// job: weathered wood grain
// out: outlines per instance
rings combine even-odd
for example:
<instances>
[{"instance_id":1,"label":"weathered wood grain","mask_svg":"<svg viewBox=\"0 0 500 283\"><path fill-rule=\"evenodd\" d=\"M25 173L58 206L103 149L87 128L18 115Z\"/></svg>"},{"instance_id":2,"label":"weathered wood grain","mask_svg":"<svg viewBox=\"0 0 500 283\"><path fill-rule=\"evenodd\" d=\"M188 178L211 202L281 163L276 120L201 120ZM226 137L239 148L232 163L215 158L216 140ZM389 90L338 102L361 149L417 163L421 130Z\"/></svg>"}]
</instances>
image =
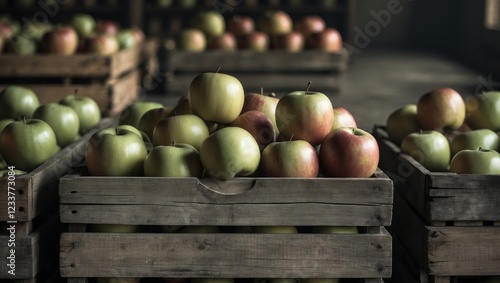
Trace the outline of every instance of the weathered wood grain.
<instances>
[{"instance_id":1,"label":"weathered wood grain","mask_svg":"<svg viewBox=\"0 0 500 283\"><path fill-rule=\"evenodd\" d=\"M66 277L93 277L98 276L185 277L274 278L378 278L389 277L391 273L391 258L392 252L391 237L387 234L334 235L330 234L117 234L86 233L63 233L61 240L61 276Z\"/></svg>"}]
</instances>

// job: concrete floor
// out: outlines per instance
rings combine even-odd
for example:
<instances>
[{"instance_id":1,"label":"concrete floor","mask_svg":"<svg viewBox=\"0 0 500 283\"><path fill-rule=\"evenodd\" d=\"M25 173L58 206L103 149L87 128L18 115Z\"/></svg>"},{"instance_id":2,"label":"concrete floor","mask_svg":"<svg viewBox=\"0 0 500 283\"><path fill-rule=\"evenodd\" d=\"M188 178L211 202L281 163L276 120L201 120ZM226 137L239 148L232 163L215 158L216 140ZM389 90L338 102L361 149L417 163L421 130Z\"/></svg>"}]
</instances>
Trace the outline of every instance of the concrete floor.
<instances>
[{"instance_id":1,"label":"concrete floor","mask_svg":"<svg viewBox=\"0 0 500 283\"><path fill-rule=\"evenodd\" d=\"M348 68L345 74L343 86L339 93L325 93L331 98L333 105L346 108L353 114L360 128L371 131L374 124L384 124L387 117L390 113L399 107L409 103L416 103L419 97L426 92L438 87L450 87L455 89L466 98L472 95L480 89L485 89L489 88L488 75L483 75L460 64L450 59L440 55L420 52L393 50L371 50L367 49L358 54L353 54ZM143 97L144 100L161 102L165 105L174 105L179 95L150 95ZM494 85L494 81L489 83Z\"/></svg>"}]
</instances>

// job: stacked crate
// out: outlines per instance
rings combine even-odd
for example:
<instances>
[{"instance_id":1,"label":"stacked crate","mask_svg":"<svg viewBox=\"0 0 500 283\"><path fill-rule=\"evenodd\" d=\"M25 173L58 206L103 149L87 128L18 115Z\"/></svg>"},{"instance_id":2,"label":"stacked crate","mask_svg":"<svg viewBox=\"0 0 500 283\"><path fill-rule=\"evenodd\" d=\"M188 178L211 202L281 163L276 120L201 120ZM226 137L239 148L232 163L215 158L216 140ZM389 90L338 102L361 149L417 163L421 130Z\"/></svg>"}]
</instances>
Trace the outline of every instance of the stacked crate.
<instances>
[{"instance_id":1,"label":"stacked crate","mask_svg":"<svg viewBox=\"0 0 500 283\"><path fill-rule=\"evenodd\" d=\"M80 166L84 158L85 147L90 136L98 129L106 128L116 123L114 119L106 118L93 130L83 136L77 141L67 146L47 161L32 171L21 175L11 174L5 177L0 178L0 207L2 211L0 215L0 222L2 229L0 233L0 280L11 280L15 282L60 282L58 263L59 237L65 226L60 222L58 212L58 186L60 177L69 172L74 168Z\"/></svg>"},{"instance_id":2,"label":"stacked crate","mask_svg":"<svg viewBox=\"0 0 500 283\"><path fill-rule=\"evenodd\" d=\"M240 280L256 278L344 278L345 282L381 283L383 278L391 277L392 261L392 239L384 227L390 225L392 220L393 187L390 179L379 170L370 178L237 178L223 182L209 178L99 177L88 176L84 170L77 174L63 176L59 185L61 222L69 224L69 232L61 234L60 271L69 283L90 282L97 277L119 277L162 278L235 278ZM159 229L160 225L175 226L218 226L222 232L201 234L187 233L166 233ZM88 228L93 224L140 225L137 233L94 233ZM247 232L251 226L297 226L299 234L260 234ZM357 226L360 234L322 234L310 232L314 226Z\"/></svg>"},{"instance_id":3,"label":"stacked crate","mask_svg":"<svg viewBox=\"0 0 500 283\"><path fill-rule=\"evenodd\" d=\"M460 175L444 172L430 172L408 155L401 153L399 147L390 141L384 127L376 126L373 132L379 143L381 155L380 167L394 182L395 193L394 202L394 221L390 230L395 242L394 274L392 282L417 282L450 283L466 277L500 275L500 175Z\"/></svg>"}]
</instances>

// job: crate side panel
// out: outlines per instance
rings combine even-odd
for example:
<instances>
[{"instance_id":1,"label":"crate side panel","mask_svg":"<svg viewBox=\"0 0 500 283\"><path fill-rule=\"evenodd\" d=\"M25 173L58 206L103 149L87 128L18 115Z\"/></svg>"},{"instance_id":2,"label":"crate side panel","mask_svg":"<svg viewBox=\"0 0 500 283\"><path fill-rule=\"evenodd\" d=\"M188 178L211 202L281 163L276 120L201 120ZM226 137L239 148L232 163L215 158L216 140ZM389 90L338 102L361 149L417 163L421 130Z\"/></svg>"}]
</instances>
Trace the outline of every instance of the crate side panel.
<instances>
[{"instance_id":1,"label":"crate side panel","mask_svg":"<svg viewBox=\"0 0 500 283\"><path fill-rule=\"evenodd\" d=\"M130 73L119 79L111 86L110 97L110 105L106 115L113 116L119 114L123 110L130 104L134 102L137 98L139 94L140 80L140 70L135 70Z\"/></svg>"},{"instance_id":2,"label":"crate side panel","mask_svg":"<svg viewBox=\"0 0 500 283\"><path fill-rule=\"evenodd\" d=\"M38 266L35 258L36 252L37 254L36 246L39 240L40 232L34 232L29 235L15 238L14 242L10 239L13 239L8 235L0 235L0 253L3 257L0 257L0 279L26 279L35 277L38 271ZM14 275L10 275L11 266L7 265L12 261L7 257L15 257L14 262ZM14 243L15 247L13 246L9 247L9 243Z\"/></svg>"},{"instance_id":3,"label":"crate side panel","mask_svg":"<svg viewBox=\"0 0 500 283\"><path fill-rule=\"evenodd\" d=\"M336 278L340 277L371 278L389 277L391 273L391 263L392 245L390 236L385 234L379 235L362 234L358 235L292 234L137 234L63 233L61 240L61 273L63 277L126 276L171 277L184 277L273 278Z\"/></svg>"}]
</instances>

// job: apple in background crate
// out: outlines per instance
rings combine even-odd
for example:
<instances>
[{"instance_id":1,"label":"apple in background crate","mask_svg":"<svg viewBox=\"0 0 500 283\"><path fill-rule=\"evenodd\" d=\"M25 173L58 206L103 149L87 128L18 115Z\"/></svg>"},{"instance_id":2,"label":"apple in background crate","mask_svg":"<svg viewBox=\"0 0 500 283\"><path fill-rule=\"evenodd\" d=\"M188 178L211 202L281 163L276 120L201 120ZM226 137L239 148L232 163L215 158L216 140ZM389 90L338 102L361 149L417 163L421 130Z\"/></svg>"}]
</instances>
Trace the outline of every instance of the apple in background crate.
<instances>
[{"instance_id":1,"label":"apple in background crate","mask_svg":"<svg viewBox=\"0 0 500 283\"><path fill-rule=\"evenodd\" d=\"M31 89L23 87L17 86L6 86L0 93L0 119L14 119L31 118L34 112L40 105L38 97Z\"/></svg>"},{"instance_id":2,"label":"apple in background crate","mask_svg":"<svg viewBox=\"0 0 500 283\"><path fill-rule=\"evenodd\" d=\"M207 39L202 30L194 28L185 28L178 32L175 38L175 42L176 48L180 50L184 50L194 52L199 52L204 51L207 47Z\"/></svg>"},{"instance_id":3,"label":"apple in background crate","mask_svg":"<svg viewBox=\"0 0 500 283\"><path fill-rule=\"evenodd\" d=\"M439 88L426 93L420 97L417 103L417 120L422 130L437 130L452 131L457 129L464 124L466 112L465 103L461 95L453 89L449 88Z\"/></svg>"},{"instance_id":4,"label":"apple in background crate","mask_svg":"<svg viewBox=\"0 0 500 283\"><path fill-rule=\"evenodd\" d=\"M400 146L405 137L412 133L420 131L420 127L418 123L417 116L417 104L408 104L401 107L392 112L388 117L386 121L386 128L388 135L389 139L393 142L398 146Z\"/></svg>"},{"instance_id":5,"label":"apple in background crate","mask_svg":"<svg viewBox=\"0 0 500 283\"><path fill-rule=\"evenodd\" d=\"M43 36L41 43L42 48L45 52L50 53L64 55L71 55L75 53L77 49L79 40L78 35L74 29L70 26L59 26L48 32Z\"/></svg>"},{"instance_id":6,"label":"apple in background crate","mask_svg":"<svg viewBox=\"0 0 500 283\"><path fill-rule=\"evenodd\" d=\"M110 55L115 53L120 50L120 45L115 35L103 34L97 34L89 39L87 48L88 48L87 52L96 54L101 55Z\"/></svg>"},{"instance_id":7,"label":"apple in background crate","mask_svg":"<svg viewBox=\"0 0 500 283\"><path fill-rule=\"evenodd\" d=\"M300 140L289 141L275 142L268 145L262 153L261 162L263 175L267 177L292 177L313 178L318 176L319 170L319 161L317 153L314 147L306 141Z\"/></svg>"},{"instance_id":8,"label":"apple in background crate","mask_svg":"<svg viewBox=\"0 0 500 283\"><path fill-rule=\"evenodd\" d=\"M450 163L449 171L454 173L461 174L500 174L500 153L494 150L480 149L480 148L475 150L471 149L465 149L457 153L452 159Z\"/></svg>"},{"instance_id":9,"label":"apple in background crate","mask_svg":"<svg viewBox=\"0 0 500 283\"><path fill-rule=\"evenodd\" d=\"M96 28L96 22L93 16L86 14L81 13L73 16L71 20L70 19L70 24L75 30L81 38L89 38L93 35Z\"/></svg>"},{"instance_id":10,"label":"apple in background crate","mask_svg":"<svg viewBox=\"0 0 500 283\"><path fill-rule=\"evenodd\" d=\"M215 11L207 10L209 11L203 11L198 13L191 19L190 23L190 27L198 29L202 31L208 38L221 35L225 32L226 28L226 24L224 19L221 14Z\"/></svg>"},{"instance_id":11,"label":"apple in background crate","mask_svg":"<svg viewBox=\"0 0 500 283\"><path fill-rule=\"evenodd\" d=\"M227 23L227 30L232 33L237 37L244 36L242 35L250 34L255 31L255 24L254 20L250 17L248 16L236 15L229 19Z\"/></svg>"},{"instance_id":12,"label":"apple in background crate","mask_svg":"<svg viewBox=\"0 0 500 283\"><path fill-rule=\"evenodd\" d=\"M309 16L305 16L295 23L295 30L300 32L306 37L310 35L315 33L319 33L323 32L326 28L326 24L324 20L321 16L315 15L307 15Z\"/></svg>"},{"instance_id":13,"label":"apple in background crate","mask_svg":"<svg viewBox=\"0 0 500 283\"><path fill-rule=\"evenodd\" d=\"M198 151L192 145L184 144L172 143L172 145L162 146L155 146L147 156L144 162L144 172L145 176L168 177L196 177L201 178L203 171Z\"/></svg>"},{"instance_id":14,"label":"apple in background crate","mask_svg":"<svg viewBox=\"0 0 500 283\"><path fill-rule=\"evenodd\" d=\"M254 31L254 32L247 34L238 37L238 47L241 49L246 49L261 52L267 51L269 49L270 41L269 37L266 33L259 31Z\"/></svg>"},{"instance_id":15,"label":"apple in background crate","mask_svg":"<svg viewBox=\"0 0 500 283\"><path fill-rule=\"evenodd\" d=\"M116 21L108 20L98 20L96 24L95 33L98 34L103 34L112 36L116 36L120 30L120 26Z\"/></svg>"},{"instance_id":16,"label":"apple in background crate","mask_svg":"<svg viewBox=\"0 0 500 283\"><path fill-rule=\"evenodd\" d=\"M410 134L404 139L401 145L401 152L408 154L428 170L432 172L447 172L451 157L451 152L449 143L447 138L441 132L430 130L432 131L423 131Z\"/></svg>"},{"instance_id":17,"label":"apple in background crate","mask_svg":"<svg viewBox=\"0 0 500 283\"><path fill-rule=\"evenodd\" d=\"M338 52L342 50L342 38L340 32L336 29L332 28L328 28L320 32L312 33L306 37L306 47L308 48L320 50L327 52Z\"/></svg>"},{"instance_id":18,"label":"apple in background crate","mask_svg":"<svg viewBox=\"0 0 500 283\"><path fill-rule=\"evenodd\" d=\"M472 129L479 129L484 128L492 130L496 132L500 132L500 92L490 91L475 96L467 100L466 107L467 115L466 122L468 126Z\"/></svg>"},{"instance_id":19,"label":"apple in background crate","mask_svg":"<svg viewBox=\"0 0 500 283\"><path fill-rule=\"evenodd\" d=\"M264 32L270 36L289 33L293 30L293 23L291 17L285 12L281 10L276 11L269 11L264 14L258 21L257 25L259 30Z\"/></svg>"},{"instance_id":20,"label":"apple in background crate","mask_svg":"<svg viewBox=\"0 0 500 283\"><path fill-rule=\"evenodd\" d=\"M233 51L237 50L237 40L235 36L230 32L224 32L223 34L215 36L213 36L208 39L208 43L207 45L209 49L213 49L227 51Z\"/></svg>"},{"instance_id":21,"label":"apple in background crate","mask_svg":"<svg viewBox=\"0 0 500 283\"><path fill-rule=\"evenodd\" d=\"M325 176L334 177L370 178L378 167L380 153L377 141L371 134L363 130L355 128L338 128L326 136L321 144L319 152L320 169Z\"/></svg>"},{"instance_id":22,"label":"apple in background crate","mask_svg":"<svg viewBox=\"0 0 500 283\"><path fill-rule=\"evenodd\" d=\"M292 31L285 34L281 34L272 36L272 45L273 49L280 50L284 50L290 52L299 52L303 50L305 45L305 39L303 34L297 31Z\"/></svg>"}]
</instances>

